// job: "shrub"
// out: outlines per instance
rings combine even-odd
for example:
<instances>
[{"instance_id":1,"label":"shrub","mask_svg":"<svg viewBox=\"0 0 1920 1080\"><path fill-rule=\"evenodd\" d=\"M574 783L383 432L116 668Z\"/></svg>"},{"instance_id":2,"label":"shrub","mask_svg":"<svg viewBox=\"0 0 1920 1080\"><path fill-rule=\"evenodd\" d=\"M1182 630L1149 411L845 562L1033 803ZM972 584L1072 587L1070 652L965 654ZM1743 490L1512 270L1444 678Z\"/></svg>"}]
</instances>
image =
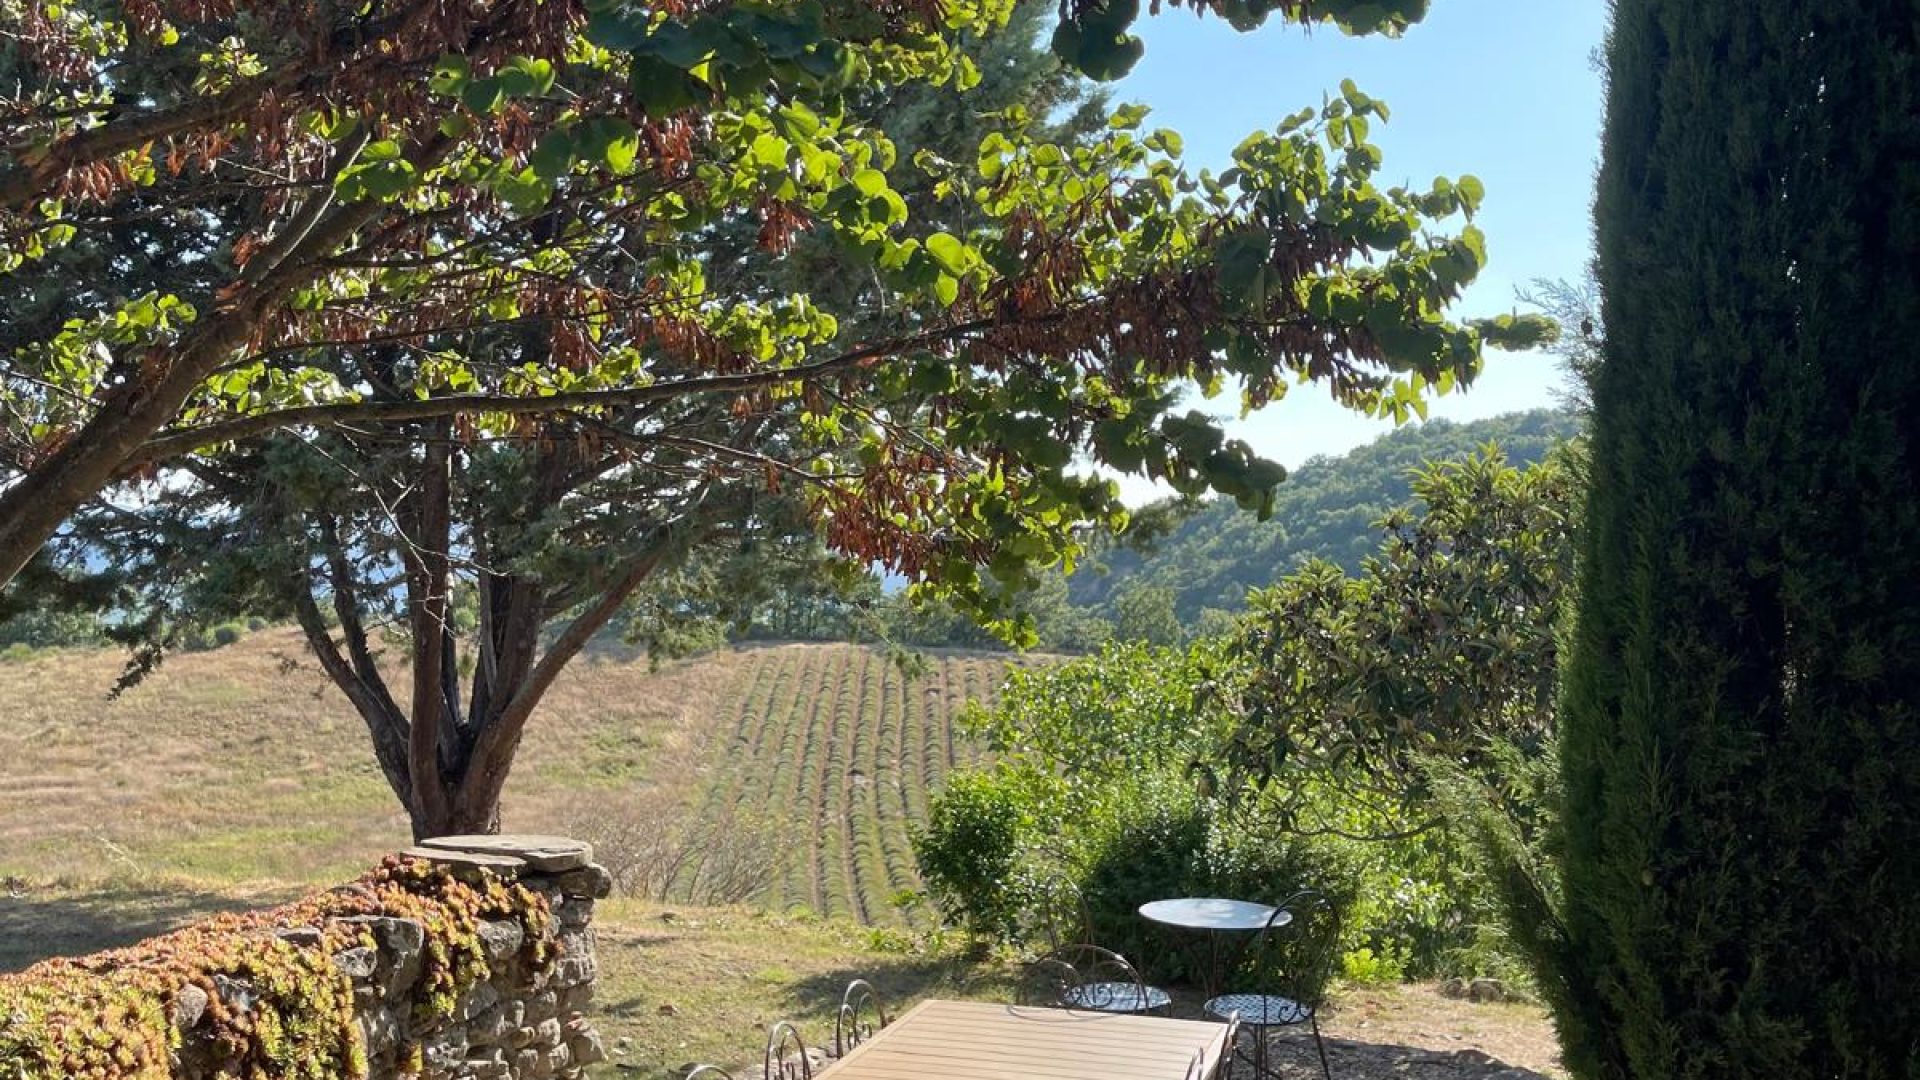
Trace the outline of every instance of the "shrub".
<instances>
[{"instance_id":1,"label":"shrub","mask_svg":"<svg viewBox=\"0 0 1920 1080\"><path fill-rule=\"evenodd\" d=\"M977 937L989 940L1010 940L1016 935L1018 919L1033 896L1033 874L1027 862L1036 834L1035 802L1032 793L1002 774L975 771L953 773L944 789L930 803L927 823L913 833L913 848L926 889L948 919Z\"/></svg>"},{"instance_id":2,"label":"shrub","mask_svg":"<svg viewBox=\"0 0 1920 1080\"><path fill-rule=\"evenodd\" d=\"M246 630L250 632L258 632L268 629L272 624L262 616L248 616L244 623Z\"/></svg>"},{"instance_id":3,"label":"shrub","mask_svg":"<svg viewBox=\"0 0 1920 1080\"><path fill-rule=\"evenodd\" d=\"M15 642L0 650L0 662L19 662L29 660L36 656L37 650L32 646L24 642Z\"/></svg>"},{"instance_id":4,"label":"shrub","mask_svg":"<svg viewBox=\"0 0 1920 1080\"><path fill-rule=\"evenodd\" d=\"M216 647L231 645L237 643L244 635L246 626L237 622L228 622L215 626L212 630L212 638Z\"/></svg>"}]
</instances>

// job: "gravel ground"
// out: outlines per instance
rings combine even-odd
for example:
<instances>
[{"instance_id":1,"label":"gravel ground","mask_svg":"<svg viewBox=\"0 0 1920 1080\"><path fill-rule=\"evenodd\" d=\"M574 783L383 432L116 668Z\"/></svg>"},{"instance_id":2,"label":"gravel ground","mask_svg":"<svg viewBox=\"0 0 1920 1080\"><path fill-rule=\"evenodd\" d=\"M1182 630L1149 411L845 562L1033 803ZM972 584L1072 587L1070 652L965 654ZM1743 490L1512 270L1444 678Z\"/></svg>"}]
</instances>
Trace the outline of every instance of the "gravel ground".
<instances>
[{"instance_id":1,"label":"gravel ground","mask_svg":"<svg viewBox=\"0 0 1920 1080\"><path fill-rule=\"evenodd\" d=\"M1326 1018L1325 1034L1329 1063L1335 1080L1561 1080L1565 1075L1558 1065L1558 1051L1550 1022L1539 1007L1517 1002L1477 1003L1442 996L1433 984L1351 989L1342 994ZM1300 1028L1270 1033L1269 1070L1284 1080L1314 1080L1322 1074L1310 1031ZM1235 1079L1252 1077L1251 1062L1244 1044Z\"/></svg>"}]
</instances>

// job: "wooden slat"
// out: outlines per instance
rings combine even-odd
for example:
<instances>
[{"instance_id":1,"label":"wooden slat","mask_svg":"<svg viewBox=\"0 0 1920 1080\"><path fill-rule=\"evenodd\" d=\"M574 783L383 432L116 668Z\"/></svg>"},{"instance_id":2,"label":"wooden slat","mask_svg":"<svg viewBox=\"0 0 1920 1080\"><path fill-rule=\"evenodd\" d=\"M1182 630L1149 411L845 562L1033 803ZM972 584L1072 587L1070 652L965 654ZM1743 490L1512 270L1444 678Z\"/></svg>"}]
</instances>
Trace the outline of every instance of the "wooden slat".
<instances>
[{"instance_id":1,"label":"wooden slat","mask_svg":"<svg viewBox=\"0 0 1920 1080\"><path fill-rule=\"evenodd\" d=\"M969 1002L931 1000L919 1004L843 1058L815 1075L823 1080L1184 1080L1196 1052L1203 1052L1209 1068L1222 1056L1225 1024Z\"/></svg>"}]
</instances>

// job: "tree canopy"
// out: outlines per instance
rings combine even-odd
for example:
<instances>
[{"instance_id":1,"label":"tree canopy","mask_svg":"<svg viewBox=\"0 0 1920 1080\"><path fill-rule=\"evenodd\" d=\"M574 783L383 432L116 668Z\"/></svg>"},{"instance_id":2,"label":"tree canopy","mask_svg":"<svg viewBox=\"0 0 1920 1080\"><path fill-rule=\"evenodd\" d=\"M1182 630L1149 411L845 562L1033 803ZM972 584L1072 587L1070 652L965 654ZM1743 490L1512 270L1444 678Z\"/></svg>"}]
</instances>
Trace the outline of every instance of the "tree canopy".
<instances>
[{"instance_id":1,"label":"tree canopy","mask_svg":"<svg viewBox=\"0 0 1920 1080\"><path fill-rule=\"evenodd\" d=\"M1478 233L1431 237L1426 221L1475 208L1478 182L1443 182L1424 192L1376 188L1367 125L1385 110L1356 89L1244 145L1228 174L1189 178L1176 163L1177 137L1142 131L1134 109L1100 143L1068 150L1033 137L1013 116L971 162L901 161L890 139L846 109L858 94L911 83L968 85L978 74L956 41L1006 22L1009 2L639 6L505 0L459 8L395 2L318 18L303 5L193 2L24 7L0 63L12 85L0 195L7 275L25 299L5 343L11 483L0 501L0 576L10 578L77 508L106 488L182 454L287 427L439 420L460 438L533 436L542 416L605 421L609 412L723 398L745 415L775 409L805 418L810 443L860 444L862 482L820 481L821 515L842 545L913 574L990 554L978 515L950 513L956 496L1030 520L1103 508L1088 485L995 481L1002 462L1082 442L1113 464L1260 502L1275 476L1208 426L1166 414L1165 380L1241 374L1262 401L1294 373L1320 378L1353 404L1375 408L1472 375L1481 335L1445 321L1441 311L1485 258ZM835 318L804 295L712 295L702 242L728 221L754 220L763 249L777 255L804 229L831 236L920 320L886 341L842 341ZM1068 7L1055 46L1098 75L1118 74L1137 6L1123 1ZM1330 2L1221 7L1238 26L1279 17L1393 32L1425 5ZM1010 415L992 445L962 422L932 448L887 435L888 403ZM941 193L976 210L966 235L915 227L892 178L908 167L941 173ZM362 356L397 353L400 382L328 371L315 355ZM481 366L464 355L475 336L521 334L538 354ZM836 403L858 386L869 408L858 413ZM809 471L802 456L758 463Z\"/></svg>"}]
</instances>

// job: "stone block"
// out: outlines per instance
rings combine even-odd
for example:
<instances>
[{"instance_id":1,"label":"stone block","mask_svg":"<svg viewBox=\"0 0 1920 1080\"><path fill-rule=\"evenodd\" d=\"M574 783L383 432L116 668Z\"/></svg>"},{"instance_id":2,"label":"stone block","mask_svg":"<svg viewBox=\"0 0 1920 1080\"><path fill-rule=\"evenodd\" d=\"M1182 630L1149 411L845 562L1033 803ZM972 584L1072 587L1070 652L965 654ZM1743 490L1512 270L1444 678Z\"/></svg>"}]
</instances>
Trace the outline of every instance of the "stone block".
<instances>
[{"instance_id":1,"label":"stone block","mask_svg":"<svg viewBox=\"0 0 1920 1080\"><path fill-rule=\"evenodd\" d=\"M592 1002L594 995L594 983L584 983L579 985L566 988L558 992L557 1003L558 1011L562 1014L578 1013L584 1011Z\"/></svg>"},{"instance_id":2,"label":"stone block","mask_svg":"<svg viewBox=\"0 0 1920 1080\"><path fill-rule=\"evenodd\" d=\"M562 932L572 931L586 928L592 922L593 904L580 898L563 898L562 902L554 906L555 923Z\"/></svg>"},{"instance_id":3,"label":"stone block","mask_svg":"<svg viewBox=\"0 0 1920 1080\"><path fill-rule=\"evenodd\" d=\"M586 843L561 836L525 834L476 834L436 837L421 841L421 848L518 859L527 869L544 874L555 874L585 867L592 862L592 847Z\"/></svg>"},{"instance_id":4,"label":"stone block","mask_svg":"<svg viewBox=\"0 0 1920 1080\"><path fill-rule=\"evenodd\" d=\"M400 1020L392 1009L382 1006L360 1011L357 1018L370 1055L378 1055L399 1045L402 1032Z\"/></svg>"},{"instance_id":5,"label":"stone block","mask_svg":"<svg viewBox=\"0 0 1920 1080\"><path fill-rule=\"evenodd\" d=\"M195 1026L205 1013L210 1001L209 995L199 986L188 984L181 987L175 992L170 1012L170 1019L176 1029L183 1032Z\"/></svg>"},{"instance_id":6,"label":"stone block","mask_svg":"<svg viewBox=\"0 0 1920 1080\"><path fill-rule=\"evenodd\" d=\"M555 875L551 881L562 894L571 897L597 899L603 899L612 893L613 881L610 872L600 865L591 863Z\"/></svg>"},{"instance_id":7,"label":"stone block","mask_svg":"<svg viewBox=\"0 0 1920 1080\"><path fill-rule=\"evenodd\" d=\"M565 989L587 984L597 976L597 967L594 956L591 952L581 954L564 956L555 964L553 982L556 987Z\"/></svg>"},{"instance_id":8,"label":"stone block","mask_svg":"<svg viewBox=\"0 0 1920 1080\"><path fill-rule=\"evenodd\" d=\"M369 980L373 977L379 963L379 955L374 949L366 947L356 947L334 954L333 961L335 968L348 978L357 982Z\"/></svg>"},{"instance_id":9,"label":"stone block","mask_svg":"<svg viewBox=\"0 0 1920 1080\"><path fill-rule=\"evenodd\" d=\"M567 1044L575 1064L583 1067L604 1061L607 1057L605 1049L599 1034L587 1026L574 1033Z\"/></svg>"},{"instance_id":10,"label":"stone block","mask_svg":"<svg viewBox=\"0 0 1920 1080\"><path fill-rule=\"evenodd\" d=\"M517 920L485 920L479 924L478 933L487 956L492 961L501 961L516 954L524 945L526 937L525 930Z\"/></svg>"},{"instance_id":11,"label":"stone block","mask_svg":"<svg viewBox=\"0 0 1920 1080\"><path fill-rule=\"evenodd\" d=\"M501 993L492 983L482 982L473 986L456 1004L455 1015L458 1020L467 1021L495 1007L501 1001Z\"/></svg>"},{"instance_id":12,"label":"stone block","mask_svg":"<svg viewBox=\"0 0 1920 1080\"><path fill-rule=\"evenodd\" d=\"M416 920L383 916L354 916L341 919L340 923L363 927L372 937L380 954L375 976L387 998L399 997L410 990L421 974L425 939L424 927Z\"/></svg>"},{"instance_id":13,"label":"stone block","mask_svg":"<svg viewBox=\"0 0 1920 1080\"><path fill-rule=\"evenodd\" d=\"M508 856L458 850L438 849L425 846L404 848L399 854L406 858L425 861L447 869L457 880L478 884L496 876L516 880L527 867L523 860Z\"/></svg>"},{"instance_id":14,"label":"stone block","mask_svg":"<svg viewBox=\"0 0 1920 1080\"><path fill-rule=\"evenodd\" d=\"M556 1016L558 1012L558 996L555 990L544 990L528 996L525 1000L525 1013L523 1023L534 1023Z\"/></svg>"},{"instance_id":15,"label":"stone block","mask_svg":"<svg viewBox=\"0 0 1920 1080\"><path fill-rule=\"evenodd\" d=\"M521 1020L524 1014L524 1005L516 1001L504 1001L467 1022L470 1038L475 1044L505 1044L521 1025Z\"/></svg>"}]
</instances>

